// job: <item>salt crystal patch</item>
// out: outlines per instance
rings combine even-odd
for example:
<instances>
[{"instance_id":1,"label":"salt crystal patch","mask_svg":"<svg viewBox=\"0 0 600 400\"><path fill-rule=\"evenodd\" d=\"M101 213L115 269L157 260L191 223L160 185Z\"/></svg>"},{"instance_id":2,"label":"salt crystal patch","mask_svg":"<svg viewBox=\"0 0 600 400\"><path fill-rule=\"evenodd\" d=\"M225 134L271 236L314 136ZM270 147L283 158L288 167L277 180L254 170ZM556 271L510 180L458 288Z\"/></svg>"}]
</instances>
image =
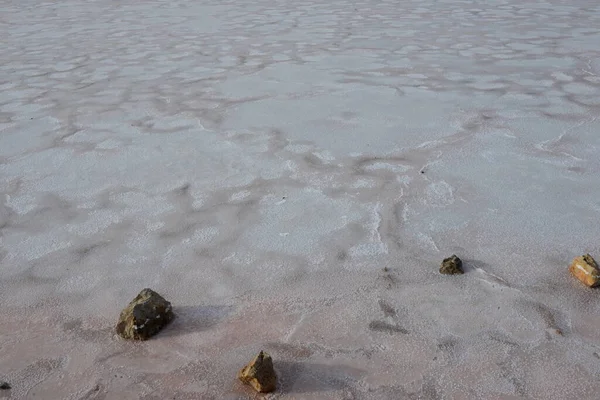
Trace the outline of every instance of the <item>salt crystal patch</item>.
<instances>
[{"instance_id":1,"label":"salt crystal patch","mask_svg":"<svg viewBox=\"0 0 600 400\"><path fill-rule=\"evenodd\" d=\"M366 170L371 171L379 170L384 169L389 170L393 172L399 173L403 173L408 171L413 168L410 166L399 164L395 164L384 162L375 162L365 167Z\"/></svg>"},{"instance_id":2,"label":"salt crystal patch","mask_svg":"<svg viewBox=\"0 0 600 400\"><path fill-rule=\"evenodd\" d=\"M218 227L205 227L199 229L195 231L192 237L192 242L196 244L206 244L210 242L218 235L219 231Z\"/></svg>"},{"instance_id":3,"label":"salt crystal patch","mask_svg":"<svg viewBox=\"0 0 600 400\"><path fill-rule=\"evenodd\" d=\"M436 207L443 207L454 203L455 199L454 200L453 188L449 184L444 181L440 181L429 184L426 189L426 197L423 203Z\"/></svg>"},{"instance_id":4,"label":"salt crystal patch","mask_svg":"<svg viewBox=\"0 0 600 400\"><path fill-rule=\"evenodd\" d=\"M108 139L96 145L96 148L106 150L115 149L119 148L122 144L120 141L113 139Z\"/></svg>"},{"instance_id":5,"label":"salt crystal patch","mask_svg":"<svg viewBox=\"0 0 600 400\"><path fill-rule=\"evenodd\" d=\"M350 248L349 253L352 257L372 257L387 254L388 250L387 246L383 243L362 243L357 245Z\"/></svg>"},{"instance_id":6,"label":"salt crystal patch","mask_svg":"<svg viewBox=\"0 0 600 400\"><path fill-rule=\"evenodd\" d=\"M238 192L237 192L231 195L230 197L230 201L234 201L233 202L242 200L249 196L251 193L250 191L246 190Z\"/></svg>"}]
</instances>

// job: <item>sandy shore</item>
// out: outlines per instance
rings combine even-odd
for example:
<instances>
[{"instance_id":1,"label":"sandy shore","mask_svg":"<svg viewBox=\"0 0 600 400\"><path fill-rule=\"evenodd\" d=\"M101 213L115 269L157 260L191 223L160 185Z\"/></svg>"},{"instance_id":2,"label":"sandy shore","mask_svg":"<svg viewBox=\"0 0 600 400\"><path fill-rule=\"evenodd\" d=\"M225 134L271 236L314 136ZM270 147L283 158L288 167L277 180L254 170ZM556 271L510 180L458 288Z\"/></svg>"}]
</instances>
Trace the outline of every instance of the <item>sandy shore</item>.
<instances>
[{"instance_id":1,"label":"sandy shore","mask_svg":"<svg viewBox=\"0 0 600 400\"><path fill-rule=\"evenodd\" d=\"M262 348L274 357L280 389L268 399L597 399L600 395L600 292L582 286L566 270L573 257L589 252L600 260L600 6L594 1L239 1L21 1L0 0L0 379L13 385L0 399L259 399L236 379L236 372ZM119 339L113 329L120 311L143 287L151 287L172 302L177 319L153 340L136 344ZM453 253L464 259L465 275L440 276L439 262Z\"/></svg>"}]
</instances>

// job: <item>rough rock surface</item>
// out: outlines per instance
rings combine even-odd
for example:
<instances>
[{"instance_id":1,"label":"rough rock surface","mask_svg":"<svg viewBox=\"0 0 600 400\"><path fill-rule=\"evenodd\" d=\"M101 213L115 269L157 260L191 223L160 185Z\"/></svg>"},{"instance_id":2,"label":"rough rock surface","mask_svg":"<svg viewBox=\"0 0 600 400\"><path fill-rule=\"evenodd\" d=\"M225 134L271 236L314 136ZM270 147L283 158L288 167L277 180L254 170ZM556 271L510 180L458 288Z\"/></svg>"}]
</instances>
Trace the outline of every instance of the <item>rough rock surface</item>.
<instances>
[{"instance_id":1,"label":"rough rock surface","mask_svg":"<svg viewBox=\"0 0 600 400\"><path fill-rule=\"evenodd\" d=\"M257 391L261 393L266 393L274 391L276 388L276 382L277 378L275 373L271 356L262 350L256 357L239 372L238 377L242 382L251 386Z\"/></svg>"},{"instance_id":2,"label":"rough rock surface","mask_svg":"<svg viewBox=\"0 0 600 400\"><path fill-rule=\"evenodd\" d=\"M590 254L587 254L582 256L576 257L572 262L569 268L570 272L582 282L590 287L595 287L600 285L600 270L597 263L594 259Z\"/></svg>"},{"instance_id":3,"label":"rough rock surface","mask_svg":"<svg viewBox=\"0 0 600 400\"><path fill-rule=\"evenodd\" d=\"M150 289L146 288L141 291L129 304L121 313L116 328L117 333L125 339L144 340L148 339L156 334L174 318L171 303L166 300L157 293Z\"/></svg>"},{"instance_id":4,"label":"rough rock surface","mask_svg":"<svg viewBox=\"0 0 600 400\"><path fill-rule=\"evenodd\" d=\"M453 275L456 274L463 274L464 272L462 268L462 260L455 255L452 255L451 257L444 259L440 268L440 273L443 274Z\"/></svg>"}]
</instances>

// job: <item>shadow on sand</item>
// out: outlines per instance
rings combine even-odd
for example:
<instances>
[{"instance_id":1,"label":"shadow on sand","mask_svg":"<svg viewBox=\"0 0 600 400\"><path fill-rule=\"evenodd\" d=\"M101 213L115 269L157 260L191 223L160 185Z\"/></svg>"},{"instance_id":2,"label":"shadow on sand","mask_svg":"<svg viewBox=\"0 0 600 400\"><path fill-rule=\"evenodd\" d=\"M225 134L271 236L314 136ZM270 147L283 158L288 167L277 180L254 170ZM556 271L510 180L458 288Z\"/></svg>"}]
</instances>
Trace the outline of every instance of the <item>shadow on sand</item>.
<instances>
[{"instance_id":1,"label":"shadow on sand","mask_svg":"<svg viewBox=\"0 0 600 400\"><path fill-rule=\"evenodd\" d=\"M173 312L175 313L175 317L173 321L159 333L157 337L170 337L188 334L203 331L208 329L215 325L230 314L235 309L230 306L181 306L177 307L173 307Z\"/></svg>"},{"instance_id":2,"label":"shadow on sand","mask_svg":"<svg viewBox=\"0 0 600 400\"><path fill-rule=\"evenodd\" d=\"M307 393L337 391L351 388L351 384L365 375L365 371L352 367L331 365L307 362L280 361L275 363L275 368L279 378L279 383L278 392L285 393Z\"/></svg>"}]
</instances>

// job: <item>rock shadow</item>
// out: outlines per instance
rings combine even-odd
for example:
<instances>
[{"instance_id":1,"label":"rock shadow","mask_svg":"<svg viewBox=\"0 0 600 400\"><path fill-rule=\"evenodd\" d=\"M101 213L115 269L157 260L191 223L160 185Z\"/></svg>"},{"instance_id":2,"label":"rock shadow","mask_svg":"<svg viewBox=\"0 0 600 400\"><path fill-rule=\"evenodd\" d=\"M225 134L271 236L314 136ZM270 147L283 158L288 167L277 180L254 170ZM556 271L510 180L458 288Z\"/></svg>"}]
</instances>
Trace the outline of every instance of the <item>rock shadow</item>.
<instances>
[{"instance_id":1,"label":"rock shadow","mask_svg":"<svg viewBox=\"0 0 600 400\"><path fill-rule=\"evenodd\" d=\"M351 367L339 365L331 365L307 362L283 361L275 361L275 369L278 376L278 391L282 393L294 394L322 392L335 391L346 389L351 389L353 383L365 375L366 371Z\"/></svg>"},{"instance_id":2,"label":"rock shadow","mask_svg":"<svg viewBox=\"0 0 600 400\"><path fill-rule=\"evenodd\" d=\"M175 317L171 323L164 328L156 337L170 337L198 332L204 331L211 328L229 315L235 309L231 306L174 306L173 310Z\"/></svg>"},{"instance_id":3,"label":"rock shadow","mask_svg":"<svg viewBox=\"0 0 600 400\"><path fill-rule=\"evenodd\" d=\"M493 266L492 265L487 263L480 260L472 259L468 259L462 258L462 265L464 273L467 273L472 272L476 270L481 270L485 272L487 272L493 270Z\"/></svg>"}]
</instances>

